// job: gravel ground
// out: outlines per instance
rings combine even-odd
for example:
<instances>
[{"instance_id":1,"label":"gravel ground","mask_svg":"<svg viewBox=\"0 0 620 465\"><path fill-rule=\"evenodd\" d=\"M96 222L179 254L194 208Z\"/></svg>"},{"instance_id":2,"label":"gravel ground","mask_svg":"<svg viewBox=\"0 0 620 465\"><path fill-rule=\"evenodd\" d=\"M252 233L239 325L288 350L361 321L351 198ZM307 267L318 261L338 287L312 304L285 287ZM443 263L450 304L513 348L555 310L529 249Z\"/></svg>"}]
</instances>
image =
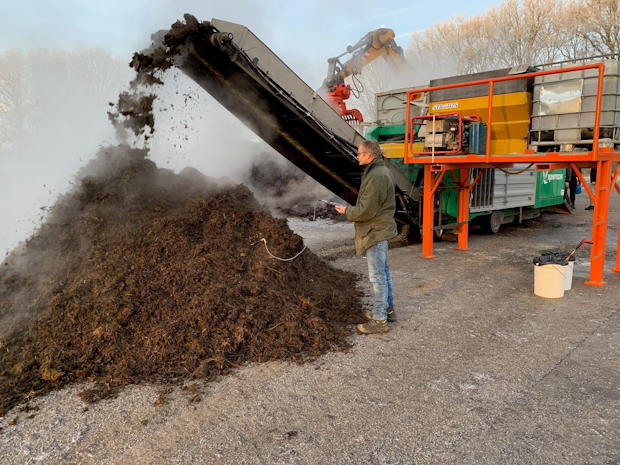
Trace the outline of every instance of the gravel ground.
<instances>
[{"instance_id":1,"label":"gravel ground","mask_svg":"<svg viewBox=\"0 0 620 465\"><path fill-rule=\"evenodd\" d=\"M156 405L161 386L136 386L125 389L118 397L87 406L75 395L84 386L74 386L30 402L37 409L26 412L15 409L0 420L0 464L362 464L620 464L620 276L606 271L608 285L602 288L586 286L589 254L580 249L572 289L561 299L544 299L533 295L533 258L541 249L573 245L591 236L591 212L584 211L585 197L579 195L575 215L549 214L524 226L505 226L494 236L470 234L470 252L457 252L451 242L435 243L436 260L422 260L418 244L393 249L389 252L399 318L386 335L352 336L353 347L348 353L331 353L309 364L271 363L247 366L215 382L193 385L201 400L177 387ZM293 220L289 222L311 248L342 269L366 273L366 259L353 255L351 224ZM614 267L620 201L615 195L610 212L606 269ZM361 284L369 294L369 284Z\"/></svg>"}]
</instances>

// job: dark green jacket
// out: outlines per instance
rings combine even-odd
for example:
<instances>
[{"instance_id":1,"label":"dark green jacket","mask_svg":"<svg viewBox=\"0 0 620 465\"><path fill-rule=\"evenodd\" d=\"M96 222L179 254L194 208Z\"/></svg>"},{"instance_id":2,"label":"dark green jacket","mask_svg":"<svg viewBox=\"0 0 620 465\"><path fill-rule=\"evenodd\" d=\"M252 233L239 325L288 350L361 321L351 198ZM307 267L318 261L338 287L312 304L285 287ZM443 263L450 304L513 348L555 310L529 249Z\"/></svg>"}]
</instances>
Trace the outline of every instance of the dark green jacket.
<instances>
[{"instance_id":1,"label":"dark green jacket","mask_svg":"<svg viewBox=\"0 0 620 465\"><path fill-rule=\"evenodd\" d=\"M355 207L347 207L345 214L348 220L355 223L355 242L356 254L361 255L370 247L383 240L389 240L398 235L394 218L395 212L395 190L393 178L383 158L379 157L369 164L363 173L362 180Z\"/></svg>"}]
</instances>

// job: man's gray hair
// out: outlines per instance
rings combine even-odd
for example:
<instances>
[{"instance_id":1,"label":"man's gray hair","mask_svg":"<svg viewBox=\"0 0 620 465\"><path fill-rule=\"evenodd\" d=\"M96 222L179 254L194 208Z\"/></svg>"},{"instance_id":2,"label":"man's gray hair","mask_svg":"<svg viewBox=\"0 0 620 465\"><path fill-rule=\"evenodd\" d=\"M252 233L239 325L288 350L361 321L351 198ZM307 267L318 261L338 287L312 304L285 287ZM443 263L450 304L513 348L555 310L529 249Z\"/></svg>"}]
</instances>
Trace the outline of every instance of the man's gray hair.
<instances>
[{"instance_id":1,"label":"man's gray hair","mask_svg":"<svg viewBox=\"0 0 620 465\"><path fill-rule=\"evenodd\" d=\"M379 144L379 143L373 140L365 140L360 144L364 151L366 151L370 153L373 157L374 158L378 158L384 155L383 154L383 153Z\"/></svg>"}]
</instances>

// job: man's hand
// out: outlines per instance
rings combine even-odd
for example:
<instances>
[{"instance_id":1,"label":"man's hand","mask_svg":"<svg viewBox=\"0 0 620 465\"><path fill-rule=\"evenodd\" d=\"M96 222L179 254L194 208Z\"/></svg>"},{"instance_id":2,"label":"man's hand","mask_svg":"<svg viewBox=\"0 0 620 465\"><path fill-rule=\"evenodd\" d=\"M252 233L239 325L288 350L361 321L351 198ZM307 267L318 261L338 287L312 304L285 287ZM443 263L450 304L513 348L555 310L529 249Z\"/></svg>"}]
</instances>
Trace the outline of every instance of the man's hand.
<instances>
[{"instance_id":1,"label":"man's hand","mask_svg":"<svg viewBox=\"0 0 620 465\"><path fill-rule=\"evenodd\" d=\"M337 212L341 214L345 214L346 208L348 207L340 205L335 205L334 207Z\"/></svg>"}]
</instances>

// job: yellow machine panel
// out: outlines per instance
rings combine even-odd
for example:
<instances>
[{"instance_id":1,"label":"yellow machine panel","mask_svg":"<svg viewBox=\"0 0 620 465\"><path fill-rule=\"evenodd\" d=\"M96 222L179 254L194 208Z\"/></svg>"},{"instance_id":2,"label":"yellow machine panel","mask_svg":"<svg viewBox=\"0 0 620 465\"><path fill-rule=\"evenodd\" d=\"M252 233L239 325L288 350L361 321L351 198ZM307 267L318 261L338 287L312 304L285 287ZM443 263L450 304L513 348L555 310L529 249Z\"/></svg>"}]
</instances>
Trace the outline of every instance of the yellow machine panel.
<instances>
[{"instance_id":1,"label":"yellow machine panel","mask_svg":"<svg viewBox=\"0 0 620 465\"><path fill-rule=\"evenodd\" d=\"M380 144L383 154L387 158L404 158L404 143L383 143L385 144ZM424 151L424 142L417 142L411 145L413 151L421 152Z\"/></svg>"},{"instance_id":2,"label":"yellow machine panel","mask_svg":"<svg viewBox=\"0 0 620 465\"><path fill-rule=\"evenodd\" d=\"M528 137L532 104L532 94L528 92L516 92L493 96L493 117L492 130L491 153L496 154L524 153L527 148ZM464 116L477 115L486 123L488 114L488 96L475 97L434 102L430 103L429 114L438 114L459 113ZM404 143L383 143L381 147L386 158L404 158ZM424 142L417 142L411 145L414 152L425 152Z\"/></svg>"}]
</instances>

